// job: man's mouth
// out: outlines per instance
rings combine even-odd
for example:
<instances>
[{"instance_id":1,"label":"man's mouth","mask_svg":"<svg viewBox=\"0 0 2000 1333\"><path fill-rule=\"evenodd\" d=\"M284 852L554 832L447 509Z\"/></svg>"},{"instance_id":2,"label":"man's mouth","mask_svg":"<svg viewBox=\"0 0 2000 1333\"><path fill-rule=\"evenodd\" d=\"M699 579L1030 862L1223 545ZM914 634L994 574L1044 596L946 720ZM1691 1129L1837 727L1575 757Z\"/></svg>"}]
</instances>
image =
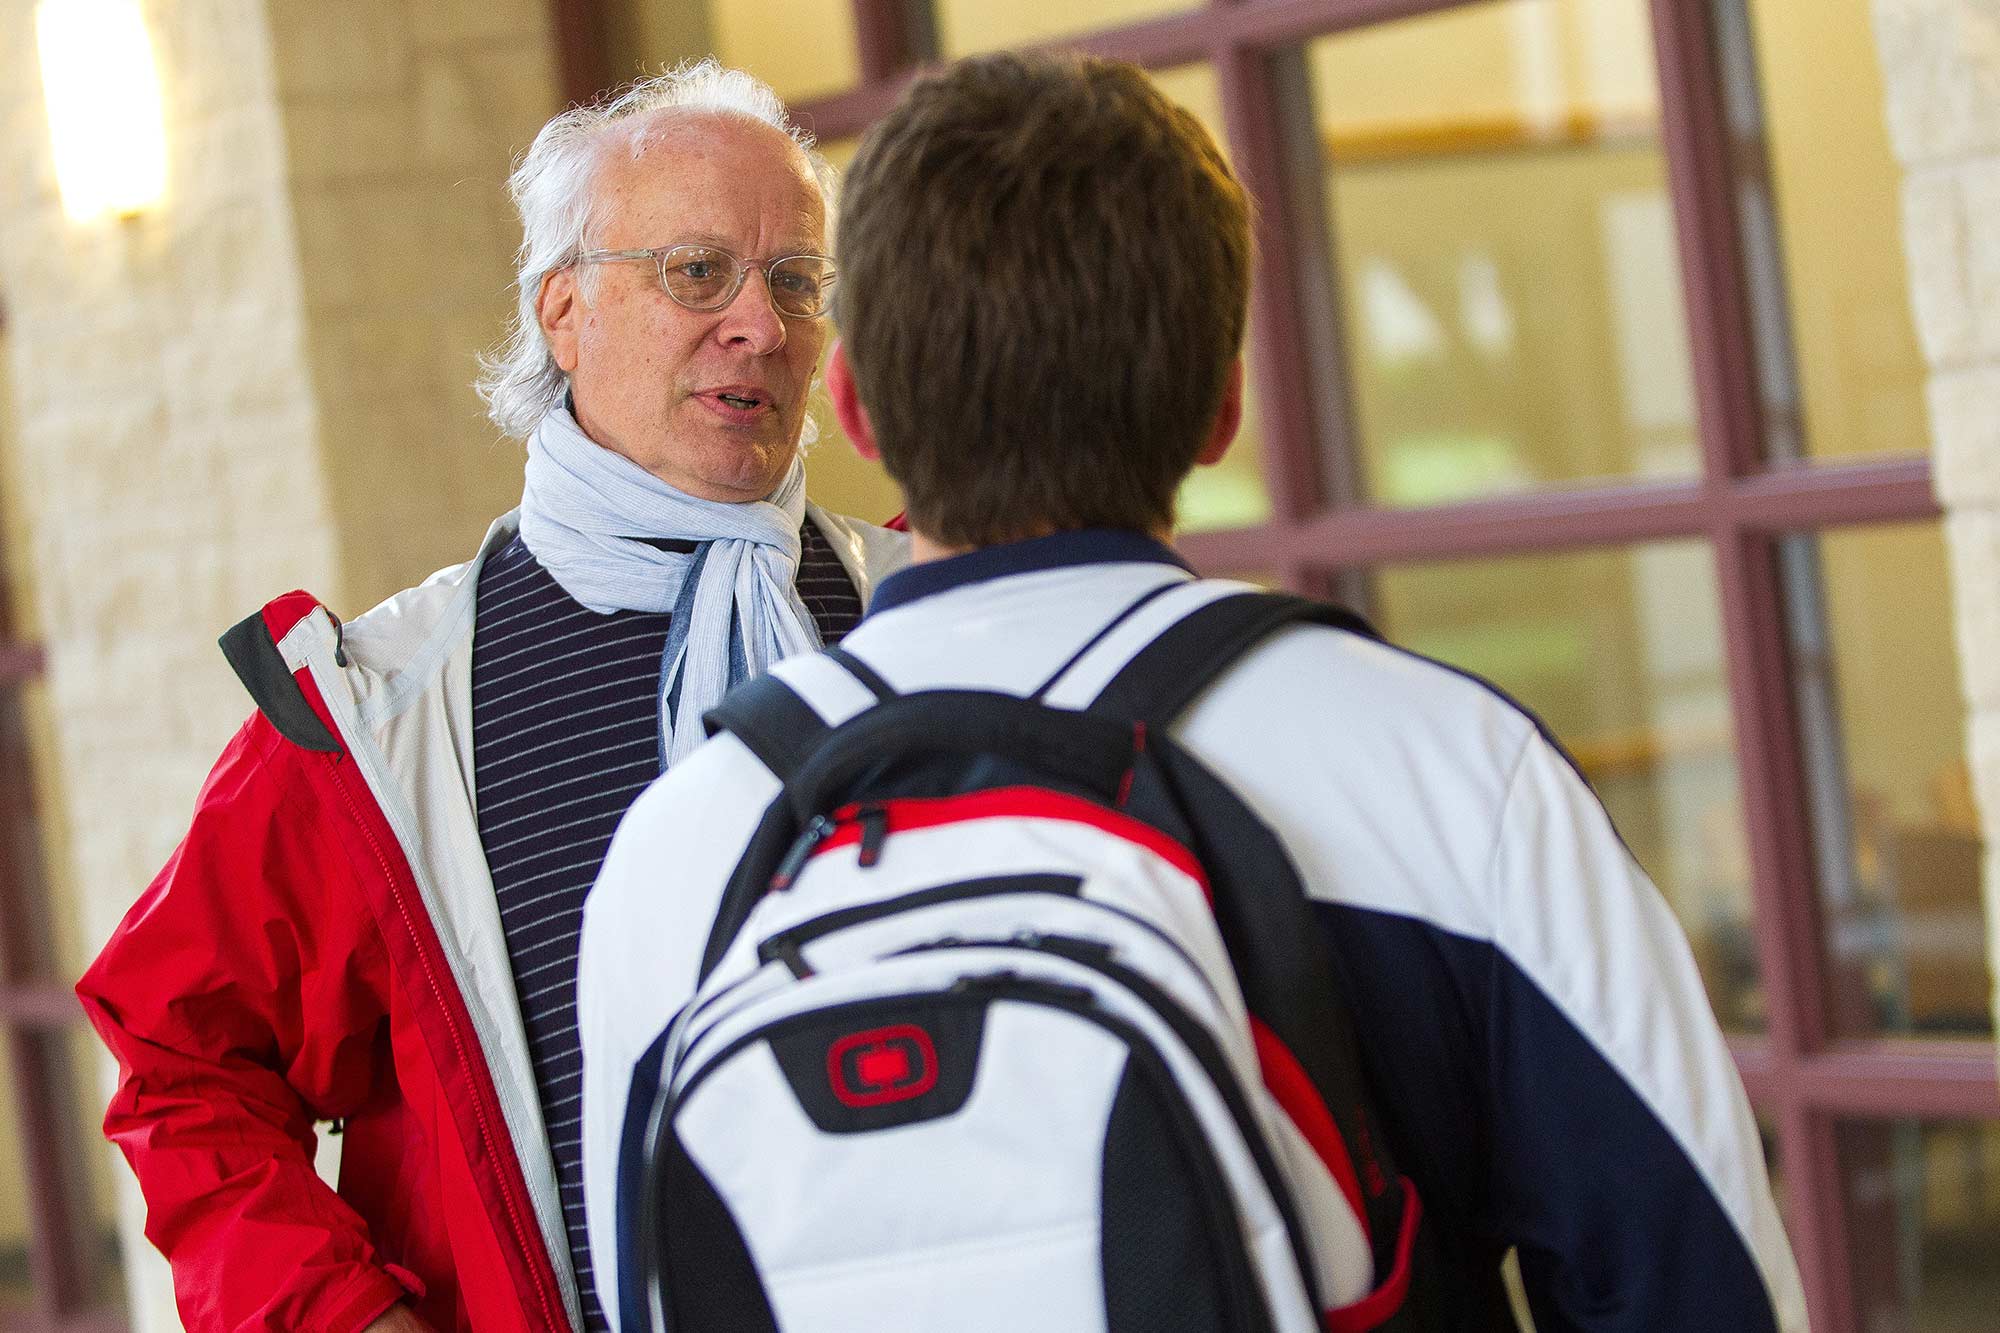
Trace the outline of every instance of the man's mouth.
<instances>
[{"instance_id":1,"label":"man's mouth","mask_svg":"<svg viewBox=\"0 0 2000 1333\"><path fill-rule=\"evenodd\" d=\"M727 409L739 412L750 412L772 406L771 396L759 386L741 384L731 387L710 389L702 392L702 396Z\"/></svg>"}]
</instances>

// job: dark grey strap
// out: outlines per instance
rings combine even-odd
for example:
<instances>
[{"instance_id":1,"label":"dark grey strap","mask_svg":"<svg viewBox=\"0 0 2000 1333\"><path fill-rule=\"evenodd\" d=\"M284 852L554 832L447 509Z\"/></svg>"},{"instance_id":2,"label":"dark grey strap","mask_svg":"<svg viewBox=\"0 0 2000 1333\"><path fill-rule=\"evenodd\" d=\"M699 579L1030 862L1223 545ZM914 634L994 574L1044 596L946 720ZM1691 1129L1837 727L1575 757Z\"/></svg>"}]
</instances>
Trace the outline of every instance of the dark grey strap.
<instances>
[{"instance_id":1,"label":"dark grey strap","mask_svg":"<svg viewBox=\"0 0 2000 1333\"><path fill-rule=\"evenodd\" d=\"M1170 724L1198 694L1249 649L1279 629L1291 623L1317 623L1376 639L1380 637L1363 619L1339 607L1284 593L1247 592L1225 596L1201 605L1172 625L1127 662L1100 692L1087 711L1114 718L1142 722L1154 730Z\"/></svg>"},{"instance_id":2,"label":"dark grey strap","mask_svg":"<svg viewBox=\"0 0 2000 1333\"><path fill-rule=\"evenodd\" d=\"M703 716L709 735L725 730L737 737L780 781L787 781L816 751L833 728L799 694L773 675L765 675L733 688L718 705Z\"/></svg>"},{"instance_id":3,"label":"dark grey strap","mask_svg":"<svg viewBox=\"0 0 2000 1333\"><path fill-rule=\"evenodd\" d=\"M823 649L823 655L834 660L873 694L878 702L897 697L896 692L874 669L850 652L839 646Z\"/></svg>"}]
</instances>

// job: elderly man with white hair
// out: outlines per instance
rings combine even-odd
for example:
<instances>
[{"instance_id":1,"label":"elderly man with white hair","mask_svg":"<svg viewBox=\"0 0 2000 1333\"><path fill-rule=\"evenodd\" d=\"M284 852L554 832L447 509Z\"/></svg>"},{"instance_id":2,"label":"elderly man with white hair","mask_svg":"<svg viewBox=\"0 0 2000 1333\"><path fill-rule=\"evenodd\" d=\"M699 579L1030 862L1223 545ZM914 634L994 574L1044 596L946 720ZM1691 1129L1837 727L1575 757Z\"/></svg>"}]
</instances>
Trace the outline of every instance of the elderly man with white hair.
<instances>
[{"instance_id":1,"label":"elderly man with white hair","mask_svg":"<svg viewBox=\"0 0 2000 1333\"><path fill-rule=\"evenodd\" d=\"M259 705L211 773L187 836L77 988L122 1071L105 1129L129 1157L149 1204L147 1233L172 1262L180 1312L189 1330L451 1330L528 1333L605 1328L583 1226L574 966L582 905L619 816L647 783L702 739L701 715L736 681L843 635L905 549L902 536L826 514L805 501L800 447L835 274L825 254L831 174L768 88L707 62L638 84L608 104L564 112L543 129L511 180L524 225L516 324L481 385L497 424L528 442L520 511L497 521L477 556L345 625L303 592L281 597L224 635L223 647ZM314 1122L345 1132L338 1191L314 1173Z\"/></svg>"}]
</instances>

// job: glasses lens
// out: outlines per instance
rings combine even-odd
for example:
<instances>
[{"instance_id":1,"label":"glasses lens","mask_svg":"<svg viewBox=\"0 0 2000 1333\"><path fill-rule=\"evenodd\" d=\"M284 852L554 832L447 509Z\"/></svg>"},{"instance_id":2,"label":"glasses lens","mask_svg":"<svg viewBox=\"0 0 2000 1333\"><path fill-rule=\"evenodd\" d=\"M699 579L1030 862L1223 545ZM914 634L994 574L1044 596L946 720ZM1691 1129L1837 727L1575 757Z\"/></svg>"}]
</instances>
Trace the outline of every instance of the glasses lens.
<instances>
[{"instance_id":1,"label":"glasses lens","mask_svg":"<svg viewBox=\"0 0 2000 1333\"><path fill-rule=\"evenodd\" d=\"M825 310L834 278L834 266L829 260L811 256L796 256L783 259L771 265L767 273L774 304L784 314L797 317L815 317Z\"/></svg>"},{"instance_id":2,"label":"glasses lens","mask_svg":"<svg viewBox=\"0 0 2000 1333\"><path fill-rule=\"evenodd\" d=\"M734 257L723 251L703 246L679 246L667 251L661 258L662 278L669 294L683 304L696 309L712 308L725 302L734 292L738 283L739 263Z\"/></svg>"}]
</instances>

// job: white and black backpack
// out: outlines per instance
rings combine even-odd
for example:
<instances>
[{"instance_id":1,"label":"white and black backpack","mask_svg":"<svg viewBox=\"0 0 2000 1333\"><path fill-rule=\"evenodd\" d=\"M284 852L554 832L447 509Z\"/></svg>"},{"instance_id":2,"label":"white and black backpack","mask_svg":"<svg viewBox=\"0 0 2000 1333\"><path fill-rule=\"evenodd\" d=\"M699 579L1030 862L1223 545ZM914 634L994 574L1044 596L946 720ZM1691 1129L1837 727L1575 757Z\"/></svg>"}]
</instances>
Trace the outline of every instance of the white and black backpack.
<instances>
[{"instance_id":1,"label":"white and black backpack","mask_svg":"<svg viewBox=\"0 0 2000 1333\"><path fill-rule=\"evenodd\" d=\"M1292 1333L1416 1327L1406 1303L1421 1210L1414 1188L1387 1163L1330 957L1294 870L1273 833L1167 733L1180 710L1244 651L1283 625L1304 620L1369 632L1348 613L1292 597L1226 592L1192 611L1136 655L1086 707L1057 707L1069 667L1029 697L950 689L897 695L856 657L831 651L880 701L836 726L774 676L741 687L711 716L784 780L729 884L704 951L700 987L637 1069L627 1138L645 1150L620 1170L621 1325L680 1333L1020 1333ZM1137 604L1071 659L1081 661Z\"/></svg>"}]
</instances>

